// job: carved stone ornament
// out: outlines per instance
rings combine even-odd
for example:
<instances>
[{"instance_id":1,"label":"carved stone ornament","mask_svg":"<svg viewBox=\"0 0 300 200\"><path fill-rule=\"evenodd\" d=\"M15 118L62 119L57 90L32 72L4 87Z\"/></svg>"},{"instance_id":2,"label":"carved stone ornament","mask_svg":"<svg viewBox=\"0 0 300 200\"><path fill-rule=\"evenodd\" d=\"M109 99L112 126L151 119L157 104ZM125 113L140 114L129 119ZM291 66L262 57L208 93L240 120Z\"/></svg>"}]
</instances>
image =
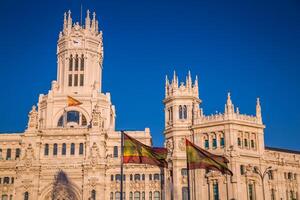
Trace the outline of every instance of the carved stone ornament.
<instances>
[{"instance_id":1,"label":"carved stone ornament","mask_svg":"<svg viewBox=\"0 0 300 200\"><path fill-rule=\"evenodd\" d=\"M97 128L102 128L103 130L104 126L104 120L101 115L100 106L97 104L96 104L94 109L92 113L92 127Z\"/></svg>"},{"instance_id":2,"label":"carved stone ornament","mask_svg":"<svg viewBox=\"0 0 300 200\"><path fill-rule=\"evenodd\" d=\"M173 139L171 138L166 141L166 146L168 153L168 157L171 157L173 153L174 148Z\"/></svg>"},{"instance_id":3,"label":"carved stone ornament","mask_svg":"<svg viewBox=\"0 0 300 200\"><path fill-rule=\"evenodd\" d=\"M185 151L186 145L185 144L185 140L186 139L182 138L178 141L178 147L181 151Z\"/></svg>"},{"instance_id":4,"label":"carved stone ornament","mask_svg":"<svg viewBox=\"0 0 300 200\"><path fill-rule=\"evenodd\" d=\"M25 153L23 159L25 162L25 166L28 167L32 166L32 161L35 160L34 149L33 149L31 144L29 144L25 151Z\"/></svg>"},{"instance_id":5,"label":"carved stone ornament","mask_svg":"<svg viewBox=\"0 0 300 200\"><path fill-rule=\"evenodd\" d=\"M35 104L33 107L32 105L32 109L29 113L28 118L28 129L37 129L38 127L38 113L36 109L36 108Z\"/></svg>"},{"instance_id":6,"label":"carved stone ornament","mask_svg":"<svg viewBox=\"0 0 300 200\"><path fill-rule=\"evenodd\" d=\"M92 166L96 165L99 157L100 157L99 154L99 149L96 143L94 142L91 148L90 154L91 164Z\"/></svg>"}]
</instances>

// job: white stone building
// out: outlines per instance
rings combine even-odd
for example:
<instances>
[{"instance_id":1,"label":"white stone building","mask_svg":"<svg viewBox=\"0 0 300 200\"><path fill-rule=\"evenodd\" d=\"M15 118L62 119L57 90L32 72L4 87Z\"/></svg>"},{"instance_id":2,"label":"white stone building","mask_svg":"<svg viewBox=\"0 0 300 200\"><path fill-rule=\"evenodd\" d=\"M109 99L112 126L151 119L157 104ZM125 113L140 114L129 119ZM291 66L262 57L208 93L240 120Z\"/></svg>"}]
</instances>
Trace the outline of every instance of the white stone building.
<instances>
[{"instance_id":1,"label":"white stone building","mask_svg":"<svg viewBox=\"0 0 300 200\"><path fill-rule=\"evenodd\" d=\"M0 196L2 200L33 200L67 199L82 200L105 199L120 199L120 131L115 130L115 122L116 112L109 93L101 93L103 51L102 32L98 30L98 23L94 12L91 20L88 10L84 25L73 23L70 11L64 17L63 29L60 33L57 46L57 80L53 82L48 94L40 95L37 107L33 106L29 114L28 126L24 133L1 133L0 138ZM198 82L197 78L192 84L191 74L187 76L185 84L178 85L178 78L175 73L172 82L166 79L165 110L165 145L168 150L168 158L169 168L164 171L165 190L161 190L160 169L156 167L147 165L125 165L124 172L124 189L125 199L134 200L159 200L163 192L165 199L186 199L187 181L184 138L188 138L200 146L207 149L213 153L226 156L230 161L229 167L235 174L231 177L227 177L217 172L201 170L190 171L191 199L204 199L215 200L219 199L252 200L266 199L279 200L299 199L300 185L300 152L264 147L264 126L262 121L260 104L258 98L256 106L256 116L251 116L240 114L237 108L235 109L229 93L228 95L224 113L205 116L202 110L198 90ZM142 131L125 131L131 136L146 144L151 145L152 141L149 127ZM67 106L68 95L78 100L83 104L77 106ZM266 168L269 173L262 179L259 175L259 171L264 172Z\"/></svg>"}]
</instances>

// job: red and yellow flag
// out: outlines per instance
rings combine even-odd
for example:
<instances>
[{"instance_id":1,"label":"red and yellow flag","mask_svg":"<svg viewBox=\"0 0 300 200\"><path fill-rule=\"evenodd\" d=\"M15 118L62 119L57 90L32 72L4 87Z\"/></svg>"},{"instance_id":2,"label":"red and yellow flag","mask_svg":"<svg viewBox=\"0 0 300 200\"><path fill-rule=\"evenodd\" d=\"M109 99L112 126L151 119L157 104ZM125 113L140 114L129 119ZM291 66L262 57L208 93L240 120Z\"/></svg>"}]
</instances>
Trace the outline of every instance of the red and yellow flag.
<instances>
[{"instance_id":1,"label":"red and yellow flag","mask_svg":"<svg viewBox=\"0 0 300 200\"><path fill-rule=\"evenodd\" d=\"M83 104L81 102L74 98L70 96L67 96L67 100L68 106L77 106Z\"/></svg>"},{"instance_id":2,"label":"red and yellow flag","mask_svg":"<svg viewBox=\"0 0 300 200\"><path fill-rule=\"evenodd\" d=\"M186 148L188 169L196 169L198 168L207 169L219 171L224 174L226 174L233 175L233 174L229 169L227 165L228 161L225 157L212 154L205 150L197 146L188 140L186 138Z\"/></svg>"},{"instance_id":3,"label":"red and yellow flag","mask_svg":"<svg viewBox=\"0 0 300 200\"><path fill-rule=\"evenodd\" d=\"M140 142L124 133L124 144L123 159L123 163L127 163L146 164L153 165L161 167L167 167L166 157L167 157L167 148L151 147L146 145Z\"/></svg>"}]
</instances>

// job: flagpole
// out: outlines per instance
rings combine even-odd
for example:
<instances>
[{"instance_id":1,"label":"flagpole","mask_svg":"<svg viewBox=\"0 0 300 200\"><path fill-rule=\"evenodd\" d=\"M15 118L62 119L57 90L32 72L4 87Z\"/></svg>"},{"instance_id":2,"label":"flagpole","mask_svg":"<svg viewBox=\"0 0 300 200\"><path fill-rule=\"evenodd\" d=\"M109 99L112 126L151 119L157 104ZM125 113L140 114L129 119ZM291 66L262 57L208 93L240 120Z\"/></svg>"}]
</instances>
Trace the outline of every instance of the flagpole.
<instances>
[{"instance_id":1,"label":"flagpole","mask_svg":"<svg viewBox=\"0 0 300 200\"><path fill-rule=\"evenodd\" d=\"M120 199L123 200L123 181L124 177L123 172L123 161L124 145L124 131L121 131L121 174L120 189Z\"/></svg>"},{"instance_id":2,"label":"flagpole","mask_svg":"<svg viewBox=\"0 0 300 200\"><path fill-rule=\"evenodd\" d=\"M162 167L160 167L161 175L161 199L164 200L164 181L165 183L164 179L165 175L164 177L164 168Z\"/></svg>"},{"instance_id":3,"label":"flagpole","mask_svg":"<svg viewBox=\"0 0 300 200\"><path fill-rule=\"evenodd\" d=\"M190 200L190 176L189 169L188 158L188 154L186 149L186 158L187 170L187 174L188 188L188 200Z\"/></svg>"}]
</instances>

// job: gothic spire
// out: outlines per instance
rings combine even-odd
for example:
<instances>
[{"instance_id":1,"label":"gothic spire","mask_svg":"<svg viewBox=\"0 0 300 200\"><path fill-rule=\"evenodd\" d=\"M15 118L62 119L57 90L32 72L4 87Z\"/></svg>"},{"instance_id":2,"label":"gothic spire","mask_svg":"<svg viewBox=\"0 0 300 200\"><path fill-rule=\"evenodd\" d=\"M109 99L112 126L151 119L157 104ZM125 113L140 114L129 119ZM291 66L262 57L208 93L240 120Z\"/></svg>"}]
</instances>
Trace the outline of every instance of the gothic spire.
<instances>
[{"instance_id":1,"label":"gothic spire","mask_svg":"<svg viewBox=\"0 0 300 200\"><path fill-rule=\"evenodd\" d=\"M91 25L90 18L90 12L91 11L87 10L85 21L85 25L86 29L88 29L89 30Z\"/></svg>"}]
</instances>

